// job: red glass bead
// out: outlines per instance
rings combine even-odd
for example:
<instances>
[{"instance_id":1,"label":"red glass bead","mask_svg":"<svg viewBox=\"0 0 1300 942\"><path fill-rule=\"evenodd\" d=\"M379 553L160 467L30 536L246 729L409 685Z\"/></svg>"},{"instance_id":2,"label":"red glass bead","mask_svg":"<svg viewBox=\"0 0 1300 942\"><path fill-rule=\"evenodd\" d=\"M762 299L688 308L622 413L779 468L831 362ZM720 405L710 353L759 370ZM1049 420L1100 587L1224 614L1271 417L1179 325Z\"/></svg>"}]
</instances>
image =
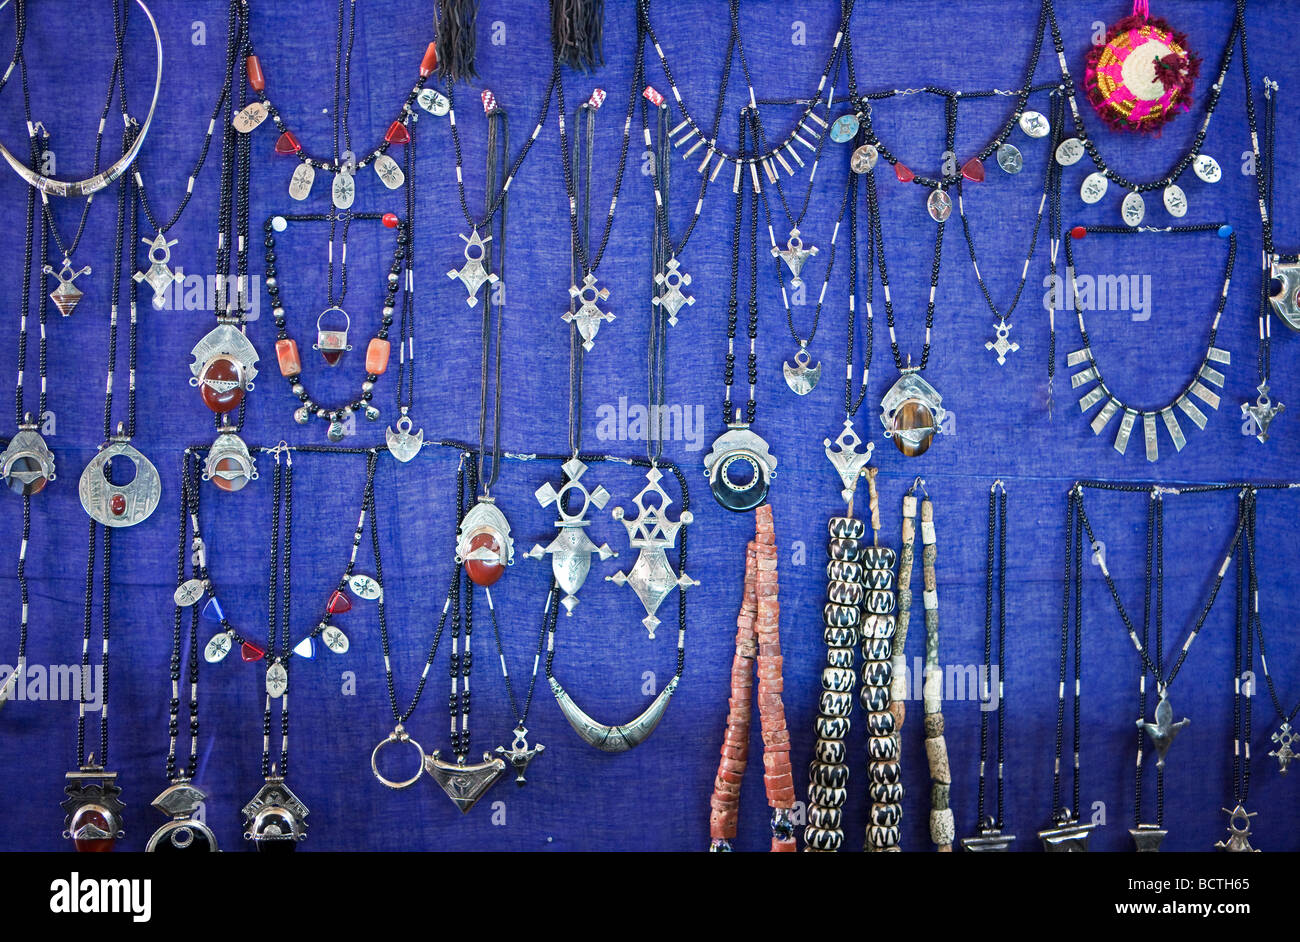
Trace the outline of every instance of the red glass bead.
<instances>
[{"instance_id":1,"label":"red glass bead","mask_svg":"<svg viewBox=\"0 0 1300 942\"><path fill-rule=\"evenodd\" d=\"M116 826L103 811L94 807L84 807L76 814L69 829L74 834L84 827L93 826L101 831L112 831ZM96 853L113 851L116 837L96 838L74 838L74 845L77 851Z\"/></svg>"},{"instance_id":2,"label":"red glass bead","mask_svg":"<svg viewBox=\"0 0 1300 942\"><path fill-rule=\"evenodd\" d=\"M394 144L404 144L409 143L411 139L409 131L405 125L399 120L395 120L390 126L385 136L385 140L389 143Z\"/></svg>"},{"instance_id":3,"label":"red glass bead","mask_svg":"<svg viewBox=\"0 0 1300 942\"><path fill-rule=\"evenodd\" d=\"M121 492L113 495L110 501L110 510L114 516L121 516L126 512L127 504L125 496Z\"/></svg>"},{"instance_id":4,"label":"red glass bead","mask_svg":"<svg viewBox=\"0 0 1300 942\"><path fill-rule=\"evenodd\" d=\"M981 161L977 157L973 157L963 165L961 172L963 177L973 182L983 182L985 179L985 170Z\"/></svg>"},{"instance_id":5,"label":"red glass bead","mask_svg":"<svg viewBox=\"0 0 1300 942\"><path fill-rule=\"evenodd\" d=\"M348 611L352 608L352 603L346 594L340 590L336 590L330 597L327 607L327 612L331 614L340 614Z\"/></svg>"},{"instance_id":6,"label":"red glass bead","mask_svg":"<svg viewBox=\"0 0 1300 942\"><path fill-rule=\"evenodd\" d=\"M241 651L241 658L246 662L255 662L261 660L265 654L264 650L250 642L246 641L242 644Z\"/></svg>"},{"instance_id":7,"label":"red glass bead","mask_svg":"<svg viewBox=\"0 0 1300 942\"><path fill-rule=\"evenodd\" d=\"M261 91L265 89L265 81L264 74L257 56L253 55L246 58L246 71L250 87L255 91Z\"/></svg>"},{"instance_id":8,"label":"red glass bead","mask_svg":"<svg viewBox=\"0 0 1300 942\"><path fill-rule=\"evenodd\" d=\"M285 130L279 138L275 146L275 152L280 155L288 156L298 154L301 150L301 145L292 131Z\"/></svg>"},{"instance_id":9,"label":"red glass bead","mask_svg":"<svg viewBox=\"0 0 1300 942\"><path fill-rule=\"evenodd\" d=\"M905 183L913 180L915 175L906 165L901 162L897 162L894 166L895 173L898 180Z\"/></svg>"},{"instance_id":10,"label":"red glass bead","mask_svg":"<svg viewBox=\"0 0 1300 942\"><path fill-rule=\"evenodd\" d=\"M385 226L391 229L397 227L399 223L399 217L393 212L383 214L382 221Z\"/></svg>"},{"instance_id":11,"label":"red glass bead","mask_svg":"<svg viewBox=\"0 0 1300 942\"><path fill-rule=\"evenodd\" d=\"M228 357L220 357L211 361L204 369L200 378L200 388L203 401L208 408L217 413L226 413L236 408L244 397L243 372L239 364Z\"/></svg>"},{"instance_id":12,"label":"red glass bead","mask_svg":"<svg viewBox=\"0 0 1300 942\"><path fill-rule=\"evenodd\" d=\"M437 67L438 63L438 59L436 42L430 42L422 59L419 71L420 77L428 77Z\"/></svg>"},{"instance_id":13,"label":"red glass bead","mask_svg":"<svg viewBox=\"0 0 1300 942\"><path fill-rule=\"evenodd\" d=\"M1086 227L1081 225L1071 228L1070 233L1071 237L1076 240L1084 238L1087 233Z\"/></svg>"},{"instance_id":14,"label":"red glass bead","mask_svg":"<svg viewBox=\"0 0 1300 942\"><path fill-rule=\"evenodd\" d=\"M465 562L465 568L468 576L476 584L487 587L497 582L505 571L500 561L500 543L493 534L484 532L473 537L470 543L470 552ZM493 555L492 560L472 558L481 549L488 549Z\"/></svg>"}]
</instances>

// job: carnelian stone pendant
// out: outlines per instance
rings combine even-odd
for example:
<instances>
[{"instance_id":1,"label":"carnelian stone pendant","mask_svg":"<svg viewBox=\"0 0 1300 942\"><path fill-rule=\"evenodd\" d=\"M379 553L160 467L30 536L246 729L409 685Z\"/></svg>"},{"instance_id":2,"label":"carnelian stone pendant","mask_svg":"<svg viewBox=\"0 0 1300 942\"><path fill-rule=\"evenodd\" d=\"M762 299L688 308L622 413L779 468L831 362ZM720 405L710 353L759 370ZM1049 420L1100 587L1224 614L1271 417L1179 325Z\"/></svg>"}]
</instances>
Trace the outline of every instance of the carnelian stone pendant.
<instances>
[{"instance_id":1,"label":"carnelian stone pendant","mask_svg":"<svg viewBox=\"0 0 1300 942\"><path fill-rule=\"evenodd\" d=\"M985 179L985 170L981 161L977 157L973 157L963 165L961 172L963 177L973 182L983 182Z\"/></svg>"},{"instance_id":2,"label":"carnelian stone pendant","mask_svg":"<svg viewBox=\"0 0 1300 942\"><path fill-rule=\"evenodd\" d=\"M409 131L405 125L399 120L394 120L385 135L385 139L388 143L395 144L404 144L409 143L411 139Z\"/></svg>"},{"instance_id":3,"label":"carnelian stone pendant","mask_svg":"<svg viewBox=\"0 0 1300 942\"><path fill-rule=\"evenodd\" d=\"M276 354L281 374L286 377L295 376L301 373L301 363L297 346L294 340L287 338L276 342Z\"/></svg>"},{"instance_id":4,"label":"carnelian stone pendant","mask_svg":"<svg viewBox=\"0 0 1300 942\"><path fill-rule=\"evenodd\" d=\"M901 162L897 162L894 166L895 173L898 180L905 183L913 180L915 175L906 165Z\"/></svg>"},{"instance_id":5,"label":"carnelian stone pendant","mask_svg":"<svg viewBox=\"0 0 1300 942\"><path fill-rule=\"evenodd\" d=\"M374 375L382 375L386 370L390 354L391 345L389 341L379 338L374 338L369 342L365 362L366 373Z\"/></svg>"},{"instance_id":6,"label":"carnelian stone pendant","mask_svg":"<svg viewBox=\"0 0 1300 942\"><path fill-rule=\"evenodd\" d=\"M430 42L422 59L419 71L420 77L428 77L437 67L438 63L438 59L436 42Z\"/></svg>"},{"instance_id":7,"label":"carnelian stone pendant","mask_svg":"<svg viewBox=\"0 0 1300 942\"><path fill-rule=\"evenodd\" d=\"M331 596L327 605L327 612L331 614L341 614L350 610L353 605L346 594L340 590L336 590Z\"/></svg>"},{"instance_id":8,"label":"carnelian stone pendant","mask_svg":"<svg viewBox=\"0 0 1300 942\"><path fill-rule=\"evenodd\" d=\"M257 55L251 55L246 58L246 72L250 87L255 91L263 91L265 88L265 77Z\"/></svg>"}]
</instances>

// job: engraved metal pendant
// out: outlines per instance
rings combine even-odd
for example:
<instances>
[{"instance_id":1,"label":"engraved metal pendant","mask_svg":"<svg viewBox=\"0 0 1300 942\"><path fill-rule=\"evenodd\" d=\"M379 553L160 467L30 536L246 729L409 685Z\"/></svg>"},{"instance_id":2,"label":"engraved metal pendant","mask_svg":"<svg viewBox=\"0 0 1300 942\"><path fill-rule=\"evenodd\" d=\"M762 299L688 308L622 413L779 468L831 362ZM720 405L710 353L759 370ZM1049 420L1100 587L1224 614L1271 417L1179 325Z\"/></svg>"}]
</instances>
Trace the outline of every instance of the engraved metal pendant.
<instances>
[{"instance_id":1,"label":"engraved metal pendant","mask_svg":"<svg viewBox=\"0 0 1300 942\"><path fill-rule=\"evenodd\" d=\"M510 763L516 774L516 783L520 786L526 784L525 772L531 760L544 751L545 747L540 742L530 748L526 738L528 731L522 724L515 728L513 741L509 749L503 746L498 746L495 751Z\"/></svg>"},{"instance_id":2,"label":"engraved metal pendant","mask_svg":"<svg viewBox=\"0 0 1300 942\"><path fill-rule=\"evenodd\" d=\"M285 666L277 661L273 661L268 668L265 677L265 687L267 696L273 699L279 699L287 692L288 682L288 675Z\"/></svg>"},{"instance_id":3,"label":"engraved metal pendant","mask_svg":"<svg viewBox=\"0 0 1300 942\"><path fill-rule=\"evenodd\" d=\"M396 429L389 427L386 431L386 441L389 451L400 461L404 463L413 459L419 452L423 444L423 432L422 428L412 432L413 423L404 406L403 411L396 424Z\"/></svg>"},{"instance_id":4,"label":"engraved metal pendant","mask_svg":"<svg viewBox=\"0 0 1300 942\"><path fill-rule=\"evenodd\" d=\"M932 385L920 376L918 368L910 367L904 370L882 399L880 419L885 430L885 436L891 439L900 452L910 457L922 454L928 449L934 435L942 432L942 423L947 412L942 406L942 397Z\"/></svg>"},{"instance_id":5,"label":"engraved metal pendant","mask_svg":"<svg viewBox=\"0 0 1300 942\"><path fill-rule=\"evenodd\" d=\"M196 853L215 852L219 850L215 834L201 821L192 818L207 797L203 791L192 785L188 779L180 778L167 788L152 802L152 806L172 819L155 831L146 844L145 851L158 853L187 851Z\"/></svg>"},{"instance_id":6,"label":"engraved metal pendant","mask_svg":"<svg viewBox=\"0 0 1300 942\"><path fill-rule=\"evenodd\" d=\"M981 826L976 836L964 838L961 843L964 850L971 852L1007 852L1010 848L1010 844L1016 840L1015 836L1010 834L1004 834L997 828L992 820L988 819Z\"/></svg>"},{"instance_id":7,"label":"engraved metal pendant","mask_svg":"<svg viewBox=\"0 0 1300 942\"><path fill-rule=\"evenodd\" d=\"M854 430L852 418L846 418L841 432L833 443L829 438L824 439L825 452L840 478L843 486L841 494L846 504L852 504L858 478L870 460L874 450L874 443L867 442L864 452L857 449L863 443Z\"/></svg>"},{"instance_id":8,"label":"engraved metal pendant","mask_svg":"<svg viewBox=\"0 0 1300 942\"><path fill-rule=\"evenodd\" d=\"M60 284L49 295L64 317L70 316L83 296L83 292L75 286L74 282L77 277L91 274L91 267L87 266L78 270L74 269L69 259L65 256L61 269L57 271L50 265L43 265L43 272L56 278Z\"/></svg>"},{"instance_id":9,"label":"engraved metal pendant","mask_svg":"<svg viewBox=\"0 0 1300 942\"><path fill-rule=\"evenodd\" d=\"M1280 283L1278 291L1270 294L1270 302L1277 316L1291 329L1300 331L1300 262L1281 262L1274 259L1270 265L1270 278Z\"/></svg>"},{"instance_id":10,"label":"engraved metal pendant","mask_svg":"<svg viewBox=\"0 0 1300 942\"><path fill-rule=\"evenodd\" d=\"M467 813L483 796L505 771L506 763L502 758L493 758L490 753L483 753L483 761L476 764L466 764L462 758L453 763L441 759L439 749L424 758L424 769L432 777L463 813Z\"/></svg>"},{"instance_id":11,"label":"engraved metal pendant","mask_svg":"<svg viewBox=\"0 0 1300 942\"><path fill-rule=\"evenodd\" d=\"M1247 402L1241 404L1241 411L1243 418L1247 418L1253 421L1256 431L1255 436L1259 442L1264 443L1268 441L1271 421L1286 408L1282 402L1273 403L1268 394L1270 388L1265 382L1257 386L1258 396L1254 404Z\"/></svg>"},{"instance_id":12,"label":"engraved metal pendant","mask_svg":"<svg viewBox=\"0 0 1300 942\"><path fill-rule=\"evenodd\" d=\"M863 144L854 151L850 159L850 166L853 172L860 174L864 174L874 169L878 162L879 156L878 148L871 144Z\"/></svg>"},{"instance_id":13,"label":"engraved metal pendant","mask_svg":"<svg viewBox=\"0 0 1300 942\"><path fill-rule=\"evenodd\" d=\"M803 283L800 274L803 267L808 258L817 254L818 250L816 246L811 246L805 249L798 228L792 228L787 243L787 247L783 250L773 245L771 251L773 256L782 259L788 267L792 275L790 284L792 288L799 288Z\"/></svg>"},{"instance_id":14,"label":"engraved metal pendant","mask_svg":"<svg viewBox=\"0 0 1300 942\"><path fill-rule=\"evenodd\" d=\"M1186 196L1182 188L1175 183L1170 183L1163 191L1163 202L1167 212L1175 218L1180 218L1186 215L1188 208Z\"/></svg>"},{"instance_id":15,"label":"engraved metal pendant","mask_svg":"<svg viewBox=\"0 0 1300 942\"><path fill-rule=\"evenodd\" d=\"M337 209L344 210L350 209L355 200L356 190L355 181L351 172L346 166L336 171L331 189L331 195L333 204Z\"/></svg>"},{"instance_id":16,"label":"engraved metal pendant","mask_svg":"<svg viewBox=\"0 0 1300 942\"><path fill-rule=\"evenodd\" d=\"M679 262L673 257L668 261L665 271L656 273L654 281L661 293L652 297L652 304L661 307L668 312L668 324L676 326L677 316L683 306L694 305L695 297L685 295L681 289L691 284L691 274L680 271Z\"/></svg>"},{"instance_id":17,"label":"engraved metal pendant","mask_svg":"<svg viewBox=\"0 0 1300 942\"><path fill-rule=\"evenodd\" d=\"M348 341L348 332L350 328L350 317L340 307L334 306L325 310L318 316L317 331L317 341L312 347L320 352L328 365L336 366L343 354L353 348Z\"/></svg>"},{"instance_id":18,"label":"engraved metal pendant","mask_svg":"<svg viewBox=\"0 0 1300 942\"><path fill-rule=\"evenodd\" d=\"M237 131L244 134L250 133L262 124L269 115L269 110L266 104L259 100L250 103L234 116L232 123Z\"/></svg>"},{"instance_id":19,"label":"engraved metal pendant","mask_svg":"<svg viewBox=\"0 0 1300 942\"><path fill-rule=\"evenodd\" d=\"M720 505L735 512L744 512L754 509L766 500L771 481L776 472L777 459L771 455L767 442L738 419L727 426L727 430L713 442L711 449L704 459L705 470L710 480L711 491Z\"/></svg>"},{"instance_id":20,"label":"engraved metal pendant","mask_svg":"<svg viewBox=\"0 0 1300 942\"><path fill-rule=\"evenodd\" d=\"M209 450L202 475L203 481L211 480L217 487L228 492L236 492L258 477L254 458L240 436L230 426L223 426L218 437Z\"/></svg>"},{"instance_id":21,"label":"engraved metal pendant","mask_svg":"<svg viewBox=\"0 0 1300 942\"><path fill-rule=\"evenodd\" d=\"M12 492L25 496L35 495L56 479L54 456L38 430L39 426L27 414L26 419L0 456L0 478Z\"/></svg>"},{"instance_id":22,"label":"engraved metal pendant","mask_svg":"<svg viewBox=\"0 0 1300 942\"><path fill-rule=\"evenodd\" d=\"M927 211L933 220L940 223L944 222L950 217L953 206L951 197L942 189L934 189L927 199Z\"/></svg>"},{"instance_id":23,"label":"engraved metal pendant","mask_svg":"<svg viewBox=\"0 0 1300 942\"><path fill-rule=\"evenodd\" d=\"M1022 131L1030 137L1036 139L1046 137L1050 132L1050 121L1041 113L1026 109L1019 118L1019 125Z\"/></svg>"},{"instance_id":24,"label":"engraved metal pendant","mask_svg":"<svg viewBox=\"0 0 1300 942\"><path fill-rule=\"evenodd\" d=\"M1300 736L1291 726L1289 722L1283 722L1277 731L1272 734L1271 741L1278 744L1278 748L1268 753L1269 756L1278 759L1281 774L1287 774L1289 763L1298 757L1293 748Z\"/></svg>"},{"instance_id":25,"label":"engraved metal pendant","mask_svg":"<svg viewBox=\"0 0 1300 942\"><path fill-rule=\"evenodd\" d=\"M458 529L455 561L465 566L467 575L478 585L487 586L494 584L514 561L514 544L510 534L510 526L504 514L490 497L481 497L462 519Z\"/></svg>"},{"instance_id":26,"label":"engraved metal pendant","mask_svg":"<svg viewBox=\"0 0 1300 942\"><path fill-rule=\"evenodd\" d=\"M441 117L447 115L450 110L450 102L447 97L435 89L429 88L423 88L417 95L417 105L432 115Z\"/></svg>"},{"instance_id":27,"label":"engraved metal pendant","mask_svg":"<svg viewBox=\"0 0 1300 942\"><path fill-rule=\"evenodd\" d=\"M549 678L550 687L564 716L583 740L602 751L615 753L628 751L645 741L659 724L678 685L679 678L675 676L659 693L649 707L629 723L611 726L599 723L582 710L554 677Z\"/></svg>"},{"instance_id":28,"label":"engraved metal pendant","mask_svg":"<svg viewBox=\"0 0 1300 942\"><path fill-rule=\"evenodd\" d=\"M1258 814L1254 812L1248 813L1240 802L1232 809L1221 809L1230 815L1228 827L1229 835L1226 841L1215 842L1215 847L1221 850L1229 852L1259 852L1249 844L1250 828L1250 819Z\"/></svg>"},{"instance_id":29,"label":"engraved metal pendant","mask_svg":"<svg viewBox=\"0 0 1300 942\"><path fill-rule=\"evenodd\" d=\"M378 601L382 599L383 595L382 585L368 574L358 573L351 576L348 581L348 585L353 594L364 601Z\"/></svg>"},{"instance_id":30,"label":"engraved metal pendant","mask_svg":"<svg viewBox=\"0 0 1300 942\"><path fill-rule=\"evenodd\" d=\"M169 265L170 261L171 247L177 244L177 240L167 240L165 234L160 233L153 239L141 239L149 247L150 266L147 270L135 272L133 279L138 283L145 282L154 290L153 305L154 309L161 309L166 303L166 292L172 284L183 280L184 276L180 270L173 272Z\"/></svg>"},{"instance_id":31,"label":"engraved metal pendant","mask_svg":"<svg viewBox=\"0 0 1300 942\"><path fill-rule=\"evenodd\" d=\"M500 280L497 275L486 270L484 263L487 252L486 243L492 239L491 234L485 239L481 238L476 229L471 232L471 237L459 236L466 243L464 254L466 261L462 269L450 269L446 275L452 279L459 279L468 292L467 304L472 307L478 304L478 290L483 284L494 285Z\"/></svg>"},{"instance_id":32,"label":"engraved metal pendant","mask_svg":"<svg viewBox=\"0 0 1300 942\"><path fill-rule=\"evenodd\" d=\"M631 548L639 550L637 560L628 572L619 572L605 578L619 586L630 584L648 614L642 621L652 639L660 622L656 616L657 609L676 586L683 590L700 583L683 573L679 577L666 558L666 551L674 547L679 529L693 521L692 512L684 509L675 522L666 515L673 501L659 483L663 474L653 465L647 472L647 484L633 499L638 515L628 521L624 507L616 507L612 512L613 518L622 522L627 531ZM652 497L650 505L645 504L647 495Z\"/></svg>"},{"instance_id":33,"label":"engraved metal pendant","mask_svg":"<svg viewBox=\"0 0 1300 942\"><path fill-rule=\"evenodd\" d=\"M148 518L156 508L161 496L161 479L154 465L123 437L117 437L104 445L83 471L79 483L79 495L82 506L93 519L106 526L117 527L132 526ZM131 462L135 468L134 478L125 485L114 484L108 477L109 464L115 458L121 458Z\"/></svg>"},{"instance_id":34,"label":"engraved metal pendant","mask_svg":"<svg viewBox=\"0 0 1300 942\"><path fill-rule=\"evenodd\" d=\"M1209 183L1216 183L1222 178L1222 170L1216 159L1209 155L1199 154L1193 161L1193 169L1196 175L1203 181Z\"/></svg>"},{"instance_id":35,"label":"engraved metal pendant","mask_svg":"<svg viewBox=\"0 0 1300 942\"><path fill-rule=\"evenodd\" d=\"M405 182L405 175L399 164L388 154L381 154L375 159L374 170L384 186L391 190L399 189Z\"/></svg>"},{"instance_id":36,"label":"engraved metal pendant","mask_svg":"<svg viewBox=\"0 0 1300 942\"><path fill-rule=\"evenodd\" d=\"M120 800L121 788L116 783L117 772L104 772L102 766L95 765L93 754L78 771L66 773L65 793L68 797L60 804L66 812L64 838L73 840L76 850L80 852L107 852L113 849L116 841L124 836L122 813L125 806Z\"/></svg>"},{"instance_id":37,"label":"engraved metal pendant","mask_svg":"<svg viewBox=\"0 0 1300 942\"><path fill-rule=\"evenodd\" d=\"M1168 831L1155 824L1140 824L1135 828L1130 829L1129 833L1133 839L1135 852L1144 853L1151 853L1158 852L1163 839L1167 836Z\"/></svg>"},{"instance_id":38,"label":"engraved metal pendant","mask_svg":"<svg viewBox=\"0 0 1300 942\"><path fill-rule=\"evenodd\" d=\"M295 201L304 201L309 197L315 178L315 170L310 164L303 162L297 166L292 175L289 187L289 194Z\"/></svg>"},{"instance_id":39,"label":"engraved metal pendant","mask_svg":"<svg viewBox=\"0 0 1300 942\"><path fill-rule=\"evenodd\" d=\"M1006 143L999 147L996 156L997 163L1002 170L1009 174L1019 174L1023 168L1023 156L1019 149L1010 143Z\"/></svg>"},{"instance_id":40,"label":"engraved metal pendant","mask_svg":"<svg viewBox=\"0 0 1300 942\"><path fill-rule=\"evenodd\" d=\"M1121 208L1121 214L1125 223L1131 227L1136 227L1141 224L1145 216L1145 204L1140 192L1134 191L1125 195Z\"/></svg>"},{"instance_id":41,"label":"engraved metal pendant","mask_svg":"<svg viewBox=\"0 0 1300 942\"><path fill-rule=\"evenodd\" d=\"M254 841L259 852L285 852L295 850L298 843L306 839L308 808L286 785L273 766L272 772L252 800L243 807L242 811L245 821L244 839Z\"/></svg>"},{"instance_id":42,"label":"engraved metal pendant","mask_svg":"<svg viewBox=\"0 0 1300 942\"><path fill-rule=\"evenodd\" d=\"M1069 138L1062 141L1057 147L1055 154L1055 160L1062 166L1070 166L1078 162L1083 156L1085 152L1085 146L1079 138Z\"/></svg>"},{"instance_id":43,"label":"engraved metal pendant","mask_svg":"<svg viewBox=\"0 0 1300 942\"><path fill-rule=\"evenodd\" d=\"M1004 365L1008 353L1017 352L1020 348L1017 342L1009 340L1009 332L1014 326L1003 318L998 323L994 324L996 339L985 343L986 350L996 352L998 366Z\"/></svg>"},{"instance_id":44,"label":"engraved metal pendant","mask_svg":"<svg viewBox=\"0 0 1300 942\"><path fill-rule=\"evenodd\" d=\"M1165 757L1177 734L1191 722L1187 717L1175 723L1173 719L1173 709L1168 697L1168 690L1161 690L1159 701L1155 709L1155 723L1149 723L1142 719L1137 720L1137 726L1149 736L1157 756L1157 767L1163 769L1165 764Z\"/></svg>"},{"instance_id":45,"label":"engraved metal pendant","mask_svg":"<svg viewBox=\"0 0 1300 942\"><path fill-rule=\"evenodd\" d=\"M583 348L589 351L593 348L595 339L602 323L614 320L616 315L601 310L598 304L608 298L610 290L602 287L598 289L594 274L589 272L584 278L582 286L571 285L569 292L572 298L580 303L577 312L565 311L561 318L567 323L575 323L583 341Z\"/></svg>"},{"instance_id":46,"label":"engraved metal pendant","mask_svg":"<svg viewBox=\"0 0 1300 942\"><path fill-rule=\"evenodd\" d=\"M1086 204L1095 204L1105 195L1109 184L1108 178L1100 171L1089 174L1083 181L1080 192L1081 198Z\"/></svg>"},{"instance_id":47,"label":"engraved metal pendant","mask_svg":"<svg viewBox=\"0 0 1300 942\"><path fill-rule=\"evenodd\" d=\"M565 482L558 491L547 481L534 494L543 508L553 503L560 518L555 524L561 531L547 547L537 544L525 555L538 561L550 553L554 578L564 595L561 601L568 616L579 602L575 594L585 582L590 570L592 553L597 554L602 561L617 554L606 544L598 546L587 536L586 529L591 523L584 518L589 507L603 508L611 496L602 485L589 492L580 480L588 467L575 456L564 463Z\"/></svg>"},{"instance_id":48,"label":"engraved metal pendant","mask_svg":"<svg viewBox=\"0 0 1300 942\"><path fill-rule=\"evenodd\" d=\"M794 365L787 361L783 363L783 373L788 386L794 392L799 395L806 395L814 389L819 381L821 374L821 365L819 361L815 366L809 366L810 358L806 348L806 342L802 342L794 357Z\"/></svg>"},{"instance_id":49,"label":"engraved metal pendant","mask_svg":"<svg viewBox=\"0 0 1300 942\"><path fill-rule=\"evenodd\" d=\"M1055 826L1038 832L1038 836L1042 842L1044 851L1056 853L1070 853L1087 852L1090 835L1095 826L1091 824L1081 824L1077 818L1072 818L1067 814L1058 817Z\"/></svg>"},{"instance_id":50,"label":"engraved metal pendant","mask_svg":"<svg viewBox=\"0 0 1300 942\"><path fill-rule=\"evenodd\" d=\"M239 327L223 318L217 327L207 333L191 350L192 363L190 385L201 389L205 404L215 412L229 412L239 405L245 393L253 390L259 356L253 344Z\"/></svg>"}]
</instances>

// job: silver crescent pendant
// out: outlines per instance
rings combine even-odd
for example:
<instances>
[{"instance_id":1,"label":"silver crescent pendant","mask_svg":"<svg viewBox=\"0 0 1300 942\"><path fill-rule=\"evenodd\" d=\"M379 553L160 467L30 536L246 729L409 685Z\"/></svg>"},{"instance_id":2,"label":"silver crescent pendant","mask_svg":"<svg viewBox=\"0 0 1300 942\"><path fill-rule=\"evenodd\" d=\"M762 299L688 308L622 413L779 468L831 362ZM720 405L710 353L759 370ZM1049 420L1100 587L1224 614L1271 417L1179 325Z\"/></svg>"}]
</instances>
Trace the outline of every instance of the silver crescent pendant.
<instances>
[{"instance_id":1,"label":"silver crescent pendant","mask_svg":"<svg viewBox=\"0 0 1300 942\"><path fill-rule=\"evenodd\" d=\"M423 444L423 432L422 428L412 432L412 421L408 415L402 415L397 421L395 430L391 427L386 430L386 441L388 449L396 459L404 463L413 459L419 452Z\"/></svg>"},{"instance_id":2,"label":"silver crescent pendant","mask_svg":"<svg viewBox=\"0 0 1300 942\"><path fill-rule=\"evenodd\" d=\"M659 724L676 689L679 679L675 675L645 711L629 723L615 726L609 726L597 722L578 706L554 677L549 678L551 689L563 714L575 731L589 744L605 752L625 752L644 742Z\"/></svg>"},{"instance_id":3,"label":"silver crescent pendant","mask_svg":"<svg viewBox=\"0 0 1300 942\"><path fill-rule=\"evenodd\" d=\"M78 491L83 508L96 521L106 526L115 527L131 526L146 520L157 507L161 496L161 479L154 465L140 452L124 440L114 440L104 446L86 467L81 476ZM117 456L130 461L135 467L135 476L127 485L117 485L111 482L107 476L108 463Z\"/></svg>"},{"instance_id":4,"label":"silver crescent pendant","mask_svg":"<svg viewBox=\"0 0 1300 942\"><path fill-rule=\"evenodd\" d=\"M783 364L784 377L791 390L798 395L806 395L814 389L820 380L821 372L821 365L819 361L815 366L809 366L810 356L805 347L801 346L795 355L793 365L788 361Z\"/></svg>"}]
</instances>

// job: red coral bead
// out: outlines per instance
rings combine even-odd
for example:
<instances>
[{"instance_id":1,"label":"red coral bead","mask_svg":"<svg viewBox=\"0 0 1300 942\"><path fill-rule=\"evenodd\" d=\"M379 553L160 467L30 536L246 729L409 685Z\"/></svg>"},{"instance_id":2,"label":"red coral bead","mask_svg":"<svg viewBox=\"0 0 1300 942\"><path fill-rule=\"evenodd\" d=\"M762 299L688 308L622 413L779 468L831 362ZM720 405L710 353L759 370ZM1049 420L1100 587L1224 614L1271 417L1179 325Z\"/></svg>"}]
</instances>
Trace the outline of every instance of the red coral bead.
<instances>
[{"instance_id":1,"label":"red coral bead","mask_svg":"<svg viewBox=\"0 0 1300 942\"><path fill-rule=\"evenodd\" d=\"M385 226L391 229L397 227L399 223L399 219L396 214L391 212L383 214L382 221Z\"/></svg>"},{"instance_id":2,"label":"red coral bead","mask_svg":"<svg viewBox=\"0 0 1300 942\"><path fill-rule=\"evenodd\" d=\"M1070 233L1071 237L1076 240L1084 238L1087 233L1086 227L1081 225L1071 228Z\"/></svg>"}]
</instances>

